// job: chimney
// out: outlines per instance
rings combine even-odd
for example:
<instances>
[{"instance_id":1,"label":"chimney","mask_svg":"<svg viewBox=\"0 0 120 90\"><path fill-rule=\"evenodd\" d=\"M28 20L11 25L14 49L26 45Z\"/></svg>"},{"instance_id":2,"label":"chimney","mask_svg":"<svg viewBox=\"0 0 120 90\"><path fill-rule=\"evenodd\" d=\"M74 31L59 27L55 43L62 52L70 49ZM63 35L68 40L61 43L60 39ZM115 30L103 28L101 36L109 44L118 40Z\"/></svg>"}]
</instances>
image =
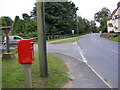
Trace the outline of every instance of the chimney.
<instances>
[{"instance_id":1,"label":"chimney","mask_svg":"<svg viewBox=\"0 0 120 90\"><path fill-rule=\"evenodd\" d=\"M120 0L117 5L117 9L118 8L120 7Z\"/></svg>"}]
</instances>

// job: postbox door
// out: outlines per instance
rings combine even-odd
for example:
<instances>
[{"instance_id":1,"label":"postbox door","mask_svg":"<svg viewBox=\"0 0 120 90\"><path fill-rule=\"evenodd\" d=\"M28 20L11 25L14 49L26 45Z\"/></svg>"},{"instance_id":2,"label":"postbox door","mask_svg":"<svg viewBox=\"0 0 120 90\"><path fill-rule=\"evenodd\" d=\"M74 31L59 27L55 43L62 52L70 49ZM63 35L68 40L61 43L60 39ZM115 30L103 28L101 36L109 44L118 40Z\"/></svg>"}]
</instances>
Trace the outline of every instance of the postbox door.
<instances>
[{"instance_id":1,"label":"postbox door","mask_svg":"<svg viewBox=\"0 0 120 90\"><path fill-rule=\"evenodd\" d=\"M25 40L21 40L18 44L18 51L19 63L33 63L34 59L34 54L33 41L32 39L29 39Z\"/></svg>"}]
</instances>

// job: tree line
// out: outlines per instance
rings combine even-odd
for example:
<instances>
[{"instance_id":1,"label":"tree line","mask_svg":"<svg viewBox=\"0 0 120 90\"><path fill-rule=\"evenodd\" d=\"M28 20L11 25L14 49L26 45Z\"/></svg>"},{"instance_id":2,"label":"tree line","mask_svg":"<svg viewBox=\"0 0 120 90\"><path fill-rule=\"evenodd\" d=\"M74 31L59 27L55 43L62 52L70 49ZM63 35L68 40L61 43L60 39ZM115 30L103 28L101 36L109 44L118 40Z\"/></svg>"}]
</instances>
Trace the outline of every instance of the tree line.
<instances>
[{"instance_id":1,"label":"tree line","mask_svg":"<svg viewBox=\"0 0 120 90\"><path fill-rule=\"evenodd\" d=\"M100 11L95 14L95 20L94 20L90 21L86 19L81 17L82 16L77 16L76 11L77 13L78 7L72 2L57 2L53 3L49 2L45 2L47 3L44 3L45 14L46 30L46 34L47 36L52 35L63 35L72 34L72 30L75 30L75 34L83 34L92 32L95 33L100 31L101 30L105 32L106 32L107 26L107 16L109 16L110 12L110 10L106 8L101 9ZM37 37L37 16L36 3L35 6L31 12L31 13L29 16L27 13L23 13L22 15L23 19L20 19L19 16L15 16L14 22L10 17L0 17L0 18L2 21L2 26L11 26L11 24L14 24L14 29L13 27L12 35L18 35L24 37ZM97 27L95 21L101 22L100 23L100 27Z\"/></svg>"}]
</instances>

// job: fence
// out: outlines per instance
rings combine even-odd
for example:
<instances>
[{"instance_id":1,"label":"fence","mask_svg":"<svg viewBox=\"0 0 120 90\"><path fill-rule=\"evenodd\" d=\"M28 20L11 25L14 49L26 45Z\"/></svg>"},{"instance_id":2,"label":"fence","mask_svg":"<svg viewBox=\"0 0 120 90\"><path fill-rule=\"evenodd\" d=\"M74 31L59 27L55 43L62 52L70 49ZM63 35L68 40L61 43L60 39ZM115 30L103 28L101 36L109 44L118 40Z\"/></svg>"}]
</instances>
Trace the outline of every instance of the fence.
<instances>
[{"instance_id":1,"label":"fence","mask_svg":"<svg viewBox=\"0 0 120 90\"><path fill-rule=\"evenodd\" d=\"M80 36L78 35L53 35L49 36L46 36L46 40L51 40L62 39L71 37ZM32 38L36 43L38 41L38 37L34 37Z\"/></svg>"}]
</instances>

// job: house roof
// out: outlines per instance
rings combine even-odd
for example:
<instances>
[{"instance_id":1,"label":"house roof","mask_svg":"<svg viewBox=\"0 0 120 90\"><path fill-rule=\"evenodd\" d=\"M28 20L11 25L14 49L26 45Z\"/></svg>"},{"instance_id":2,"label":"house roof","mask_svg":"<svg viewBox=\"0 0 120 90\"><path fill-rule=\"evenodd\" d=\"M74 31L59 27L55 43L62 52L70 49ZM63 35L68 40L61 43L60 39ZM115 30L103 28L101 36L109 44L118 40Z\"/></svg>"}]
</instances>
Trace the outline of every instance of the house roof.
<instances>
[{"instance_id":1,"label":"house roof","mask_svg":"<svg viewBox=\"0 0 120 90\"><path fill-rule=\"evenodd\" d=\"M118 9L115 9L112 13L108 18L108 20L111 20L114 14L116 13Z\"/></svg>"},{"instance_id":2,"label":"house roof","mask_svg":"<svg viewBox=\"0 0 120 90\"><path fill-rule=\"evenodd\" d=\"M112 12L111 17L117 12L118 8L116 9Z\"/></svg>"},{"instance_id":3,"label":"house roof","mask_svg":"<svg viewBox=\"0 0 120 90\"><path fill-rule=\"evenodd\" d=\"M117 9L116 9L112 12L111 16L108 17L108 20L112 19L113 15L115 15L115 14L119 8L120 6L120 0L117 5Z\"/></svg>"},{"instance_id":4,"label":"house roof","mask_svg":"<svg viewBox=\"0 0 120 90\"><path fill-rule=\"evenodd\" d=\"M120 0L117 5L117 9L118 8L120 7Z\"/></svg>"}]
</instances>

